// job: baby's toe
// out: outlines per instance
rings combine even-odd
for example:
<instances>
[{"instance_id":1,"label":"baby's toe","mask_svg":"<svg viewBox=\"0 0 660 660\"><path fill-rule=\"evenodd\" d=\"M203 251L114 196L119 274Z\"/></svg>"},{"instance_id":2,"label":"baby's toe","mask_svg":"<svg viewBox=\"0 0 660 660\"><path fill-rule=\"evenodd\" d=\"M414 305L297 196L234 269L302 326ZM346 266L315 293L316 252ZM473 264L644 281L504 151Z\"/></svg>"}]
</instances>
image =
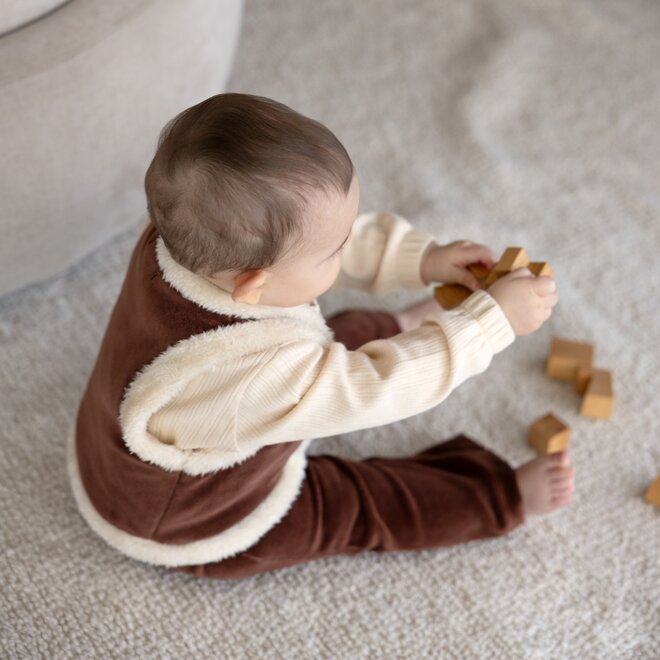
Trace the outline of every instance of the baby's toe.
<instances>
[{"instance_id":1,"label":"baby's toe","mask_svg":"<svg viewBox=\"0 0 660 660\"><path fill-rule=\"evenodd\" d=\"M575 472L574 467L571 466L567 467L557 467L550 469L550 482L562 482L572 480L574 479Z\"/></svg>"},{"instance_id":2,"label":"baby's toe","mask_svg":"<svg viewBox=\"0 0 660 660\"><path fill-rule=\"evenodd\" d=\"M562 494L553 496L551 500L552 505L557 506L562 506L567 504L571 502L572 498L572 493L568 493L566 494Z\"/></svg>"},{"instance_id":3,"label":"baby's toe","mask_svg":"<svg viewBox=\"0 0 660 660\"><path fill-rule=\"evenodd\" d=\"M574 491L574 484L571 482L567 482L563 483L552 484L551 491L553 495L572 494Z\"/></svg>"}]
</instances>

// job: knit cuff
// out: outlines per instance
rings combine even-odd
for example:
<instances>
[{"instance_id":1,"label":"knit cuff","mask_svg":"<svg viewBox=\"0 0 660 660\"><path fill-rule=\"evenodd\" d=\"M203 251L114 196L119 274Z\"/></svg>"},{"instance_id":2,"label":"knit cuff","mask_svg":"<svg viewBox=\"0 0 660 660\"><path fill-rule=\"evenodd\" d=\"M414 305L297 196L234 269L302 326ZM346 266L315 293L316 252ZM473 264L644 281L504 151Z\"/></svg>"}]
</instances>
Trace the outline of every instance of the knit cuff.
<instances>
[{"instance_id":1,"label":"knit cuff","mask_svg":"<svg viewBox=\"0 0 660 660\"><path fill-rule=\"evenodd\" d=\"M470 295L460 306L473 317L477 320L480 325L484 335L487 339L493 354L497 354L510 345L515 340L515 334L509 321L501 307L490 294L483 290L477 290Z\"/></svg>"},{"instance_id":2,"label":"knit cuff","mask_svg":"<svg viewBox=\"0 0 660 660\"><path fill-rule=\"evenodd\" d=\"M421 275L422 259L427 248L432 243L437 242L433 236L423 232L415 230L410 230L404 237L399 246L397 253L397 277L401 287L413 290L421 290L426 288L430 285L424 282Z\"/></svg>"}]
</instances>

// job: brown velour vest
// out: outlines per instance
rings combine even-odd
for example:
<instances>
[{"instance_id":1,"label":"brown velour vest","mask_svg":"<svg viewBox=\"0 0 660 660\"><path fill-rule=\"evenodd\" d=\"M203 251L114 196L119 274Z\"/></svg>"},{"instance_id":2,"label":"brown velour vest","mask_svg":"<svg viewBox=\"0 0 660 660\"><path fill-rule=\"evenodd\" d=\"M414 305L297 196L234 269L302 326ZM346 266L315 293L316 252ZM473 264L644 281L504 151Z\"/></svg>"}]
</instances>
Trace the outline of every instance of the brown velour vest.
<instances>
[{"instance_id":1,"label":"brown velour vest","mask_svg":"<svg viewBox=\"0 0 660 660\"><path fill-rule=\"evenodd\" d=\"M227 316L205 309L184 297L164 280L155 254L156 228L151 223L140 237L133 251L122 288L110 317L97 358L79 406L75 426L75 451L81 483L95 511L114 527L137 537L167 544L188 543L219 534L234 525L254 510L275 487L289 458L299 447L300 441L264 446L245 460L224 469L201 475L169 470L141 459L130 451L122 436L119 414L122 395L138 371L179 341L219 326L245 322L245 319Z\"/></svg>"}]
</instances>

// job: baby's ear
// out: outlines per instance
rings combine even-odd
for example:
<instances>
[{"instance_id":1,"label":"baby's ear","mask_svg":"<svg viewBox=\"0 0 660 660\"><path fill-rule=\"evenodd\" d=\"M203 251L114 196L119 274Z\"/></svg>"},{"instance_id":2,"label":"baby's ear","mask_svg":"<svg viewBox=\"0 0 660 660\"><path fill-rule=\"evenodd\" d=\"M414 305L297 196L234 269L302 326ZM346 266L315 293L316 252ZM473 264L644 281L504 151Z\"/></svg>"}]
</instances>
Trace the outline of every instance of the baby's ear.
<instances>
[{"instance_id":1,"label":"baby's ear","mask_svg":"<svg viewBox=\"0 0 660 660\"><path fill-rule=\"evenodd\" d=\"M232 299L236 302L241 302L249 304L258 304L262 291L262 287L269 274L263 269L246 271L238 275L234 279L234 288L232 292Z\"/></svg>"},{"instance_id":2,"label":"baby's ear","mask_svg":"<svg viewBox=\"0 0 660 660\"><path fill-rule=\"evenodd\" d=\"M248 304L258 304L261 296L261 290L254 290L250 292L239 294L235 289L232 295L232 299L237 302Z\"/></svg>"}]
</instances>

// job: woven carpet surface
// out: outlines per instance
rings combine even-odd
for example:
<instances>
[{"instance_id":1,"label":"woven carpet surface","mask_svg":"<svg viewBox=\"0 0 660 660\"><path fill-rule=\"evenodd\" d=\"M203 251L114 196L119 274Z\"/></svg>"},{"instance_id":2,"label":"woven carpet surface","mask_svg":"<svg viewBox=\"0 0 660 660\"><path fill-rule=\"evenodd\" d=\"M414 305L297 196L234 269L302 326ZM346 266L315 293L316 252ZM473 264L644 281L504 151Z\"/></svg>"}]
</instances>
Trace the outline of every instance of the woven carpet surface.
<instances>
[{"instance_id":1,"label":"woven carpet surface","mask_svg":"<svg viewBox=\"0 0 660 660\"><path fill-rule=\"evenodd\" d=\"M151 657L258 658L660 658L660 511L643 501L644 490L660 471L660 417L659 210L660 4L651 0L511 0L505 4L465 0L398 2L391 0L326 0L316 3L282 0L275 3L247 1L239 50L228 89L272 97L328 125L348 149L361 179L361 212L379 209L396 212L443 242L463 238L485 243L499 253L508 245L525 245L532 258L552 263L561 299L551 319L535 334L520 338L436 408L396 423L314 442L309 450L355 457L405 455L463 431L516 465L534 456L525 439L530 422L551 410L571 425L577 491L569 507L529 521L506 537L429 551L336 557L241 580L222 582L173 573L122 556L94 535L77 512L65 475L65 434L83 391L143 219L56 278L27 287L0 300L0 548L0 656L11 658ZM544 376L544 361L553 334L595 343L596 365L613 370L616 410L608 421L580 417L579 398L570 385ZM356 291L335 291L319 299L325 315L350 306L395 309L425 295L400 291L378 299Z\"/></svg>"}]
</instances>

